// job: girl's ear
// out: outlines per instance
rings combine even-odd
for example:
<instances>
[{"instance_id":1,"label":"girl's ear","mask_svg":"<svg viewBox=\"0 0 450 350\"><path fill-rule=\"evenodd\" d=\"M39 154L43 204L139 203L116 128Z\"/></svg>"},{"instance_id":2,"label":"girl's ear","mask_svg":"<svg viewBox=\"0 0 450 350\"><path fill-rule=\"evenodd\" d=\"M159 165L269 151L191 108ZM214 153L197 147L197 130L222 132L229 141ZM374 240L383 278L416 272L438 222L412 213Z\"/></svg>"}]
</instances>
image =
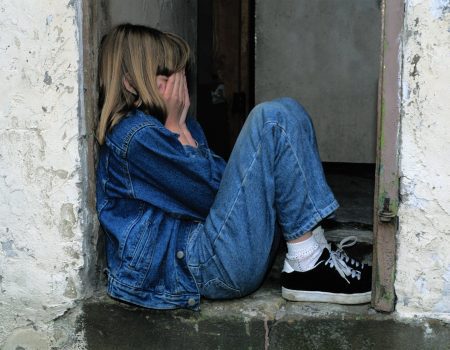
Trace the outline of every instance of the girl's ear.
<instances>
[{"instance_id":1,"label":"girl's ear","mask_svg":"<svg viewBox=\"0 0 450 350\"><path fill-rule=\"evenodd\" d=\"M136 96L138 95L136 90L134 88L130 83L127 77L123 77L123 84L126 90L132 94Z\"/></svg>"},{"instance_id":2,"label":"girl's ear","mask_svg":"<svg viewBox=\"0 0 450 350\"><path fill-rule=\"evenodd\" d=\"M160 93L163 94L165 91L168 79L168 77L163 75L157 75L156 80L157 78L157 86Z\"/></svg>"}]
</instances>

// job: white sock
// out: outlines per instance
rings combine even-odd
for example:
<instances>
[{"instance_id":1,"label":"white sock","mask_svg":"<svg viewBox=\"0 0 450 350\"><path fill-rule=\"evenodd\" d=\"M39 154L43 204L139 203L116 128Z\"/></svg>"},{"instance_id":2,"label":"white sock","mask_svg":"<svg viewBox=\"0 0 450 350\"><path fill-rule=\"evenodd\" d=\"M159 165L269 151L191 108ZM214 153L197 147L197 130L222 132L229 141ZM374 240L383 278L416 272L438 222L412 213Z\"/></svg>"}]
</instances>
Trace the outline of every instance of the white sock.
<instances>
[{"instance_id":1,"label":"white sock","mask_svg":"<svg viewBox=\"0 0 450 350\"><path fill-rule=\"evenodd\" d=\"M284 266L283 271L287 272L298 271L303 272L308 271L314 268L327 242L323 234L323 230L320 226L312 231L312 236L304 241L296 243L287 243L288 252L287 253Z\"/></svg>"},{"instance_id":2,"label":"white sock","mask_svg":"<svg viewBox=\"0 0 450 350\"><path fill-rule=\"evenodd\" d=\"M317 227L317 228L312 231L312 234L314 238L315 238L319 245L324 246L326 246L328 243L325 237L323 228L320 226Z\"/></svg>"}]
</instances>

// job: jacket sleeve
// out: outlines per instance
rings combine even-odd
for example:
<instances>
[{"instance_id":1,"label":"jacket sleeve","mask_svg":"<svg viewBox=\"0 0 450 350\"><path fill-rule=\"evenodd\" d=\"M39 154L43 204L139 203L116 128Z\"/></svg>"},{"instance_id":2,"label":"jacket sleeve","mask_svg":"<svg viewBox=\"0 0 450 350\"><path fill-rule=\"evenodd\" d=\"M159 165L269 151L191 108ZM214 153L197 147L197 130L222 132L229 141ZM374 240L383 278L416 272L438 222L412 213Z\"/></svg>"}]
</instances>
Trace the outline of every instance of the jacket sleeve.
<instances>
[{"instance_id":1,"label":"jacket sleeve","mask_svg":"<svg viewBox=\"0 0 450 350\"><path fill-rule=\"evenodd\" d=\"M190 218L204 220L208 214L218 190L225 165L225 161L205 148L204 152L187 152L185 148L178 140L177 135L164 128L149 126L145 126L135 132L128 145L126 155L131 188L134 197L156 206L169 213Z\"/></svg>"}]
</instances>

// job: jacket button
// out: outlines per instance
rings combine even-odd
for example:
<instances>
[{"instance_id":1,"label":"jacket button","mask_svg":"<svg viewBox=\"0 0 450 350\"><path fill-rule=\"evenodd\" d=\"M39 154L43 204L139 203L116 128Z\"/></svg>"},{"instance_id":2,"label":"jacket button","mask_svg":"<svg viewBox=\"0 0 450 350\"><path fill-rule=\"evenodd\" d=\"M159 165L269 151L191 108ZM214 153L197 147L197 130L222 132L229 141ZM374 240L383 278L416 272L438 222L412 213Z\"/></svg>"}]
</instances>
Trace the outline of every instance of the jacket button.
<instances>
[{"instance_id":1,"label":"jacket button","mask_svg":"<svg viewBox=\"0 0 450 350\"><path fill-rule=\"evenodd\" d=\"M196 303L195 299L191 298L188 300L188 305L190 306L194 306Z\"/></svg>"},{"instance_id":2,"label":"jacket button","mask_svg":"<svg viewBox=\"0 0 450 350\"><path fill-rule=\"evenodd\" d=\"M183 251L179 251L176 253L176 257L179 259L183 259L184 257L184 253Z\"/></svg>"}]
</instances>

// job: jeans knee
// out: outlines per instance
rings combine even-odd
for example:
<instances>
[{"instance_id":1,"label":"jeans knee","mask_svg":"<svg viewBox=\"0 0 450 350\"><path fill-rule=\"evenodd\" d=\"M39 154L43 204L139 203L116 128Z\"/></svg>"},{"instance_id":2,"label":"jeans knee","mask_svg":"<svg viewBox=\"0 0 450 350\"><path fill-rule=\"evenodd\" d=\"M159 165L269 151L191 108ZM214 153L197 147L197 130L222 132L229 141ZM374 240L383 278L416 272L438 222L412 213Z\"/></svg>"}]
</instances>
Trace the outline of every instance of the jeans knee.
<instances>
[{"instance_id":1,"label":"jeans knee","mask_svg":"<svg viewBox=\"0 0 450 350\"><path fill-rule=\"evenodd\" d=\"M249 118L258 120L267 121L274 120L273 116L277 114L277 113L280 109L280 105L274 101L265 101L260 103L259 103L253 107L254 108L250 111Z\"/></svg>"},{"instance_id":2,"label":"jeans knee","mask_svg":"<svg viewBox=\"0 0 450 350\"><path fill-rule=\"evenodd\" d=\"M277 122L280 106L275 104L271 101L263 102L256 105L253 108L250 112L247 118L241 133L253 133L258 130L260 131L264 129L267 125L269 123L275 124Z\"/></svg>"},{"instance_id":3,"label":"jeans knee","mask_svg":"<svg viewBox=\"0 0 450 350\"><path fill-rule=\"evenodd\" d=\"M311 123L311 119L308 113L301 103L300 103L296 100L294 98L288 97L283 97L276 100L274 101L285 107L290 113L293 116L301 121L305 122L309 124Z\"/></svg>"},{"instance_id":4,"label":"jeans knee","mask_svg":"<svg viewBox=\"0 0 450 350\"><path fill-rule=\"evenodd\" d=\"M312 121L309 115L303 106L295 99L288 97L283 97L274 100L260 103L254 107L249 116L252 123L256 122L261 125L270 122L276 123L282 125L290 125L293 123L298 126L299 125L306 129L312 128Z\"/></svg>"}]
</instances>

